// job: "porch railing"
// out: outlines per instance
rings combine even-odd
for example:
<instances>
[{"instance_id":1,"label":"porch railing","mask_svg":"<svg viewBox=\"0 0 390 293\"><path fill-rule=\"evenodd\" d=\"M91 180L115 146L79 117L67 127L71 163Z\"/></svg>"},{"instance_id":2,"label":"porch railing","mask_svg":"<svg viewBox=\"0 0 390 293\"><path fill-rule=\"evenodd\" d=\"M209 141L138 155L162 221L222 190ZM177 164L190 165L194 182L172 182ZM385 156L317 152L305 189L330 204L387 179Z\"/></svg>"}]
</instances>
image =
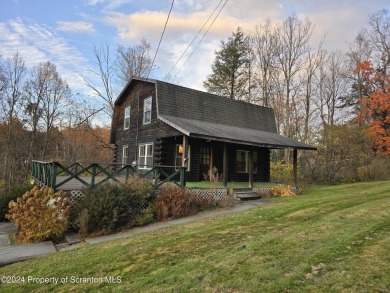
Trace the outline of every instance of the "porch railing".
<instances>
[{"instance_id":1,"label":"porch railing","mask_svg":"<svg viewBox=\"0 0 390 293\"><path fill-rule=\"evenodd\" d=\"M85 166L80 163L73 163L68 166L65 166L59 162L53 161L47 162L34 160L32 163L32 177L40 184L54 189L55 190L61 189L67 183L73 180L79 182L85 188L93 188L103 184L111 180L116 182L120 182L119 177L127 183L130 176L136 174L140 177L153 179L153 184L155 189L168 182L172 182L180 187L185 187L185 168L176 168L172 166L166 166L160 165L147 169L141 168L147 166L137 166L117 164L110 164L103 166L102 164L92 163Z\"/></svg>"}]
</instances>

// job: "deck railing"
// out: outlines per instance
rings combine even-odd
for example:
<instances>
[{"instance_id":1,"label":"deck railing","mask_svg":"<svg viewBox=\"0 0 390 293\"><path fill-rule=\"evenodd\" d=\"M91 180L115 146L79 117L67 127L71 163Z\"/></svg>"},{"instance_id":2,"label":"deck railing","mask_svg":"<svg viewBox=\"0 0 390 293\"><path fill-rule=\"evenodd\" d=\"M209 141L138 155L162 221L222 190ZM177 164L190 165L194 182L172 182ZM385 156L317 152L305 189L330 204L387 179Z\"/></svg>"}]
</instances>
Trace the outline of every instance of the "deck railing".
<instances>
[{"instance_id":1,"label":"deck railing","mask_svg":"<svg viewBox=\"0 0 390 293\"><path fill-rule=\"evenodd\" d=\"M84 165L80 163L73 163L68 166L65 166L59 162L53 161L49 162L33 160L32 165L32 177L37 183L58 190L65 184L73 180L80 182L84 188L93 188L101 185L109 181L120 182L119 177L122 177L123 182L128 182L129 177L135 174L142 178L148 178L153 179L153 184L155 189L168 182L172 182L181 187L185 187L186 182L185 177L185 168L176 168L172 166L165 166L161 165L150 168L144 168L148 166L137 166L118 164L109 164L105 165L94 163ZM83 180L87 178L89 180Z\"/></svg>"}]
</instances>

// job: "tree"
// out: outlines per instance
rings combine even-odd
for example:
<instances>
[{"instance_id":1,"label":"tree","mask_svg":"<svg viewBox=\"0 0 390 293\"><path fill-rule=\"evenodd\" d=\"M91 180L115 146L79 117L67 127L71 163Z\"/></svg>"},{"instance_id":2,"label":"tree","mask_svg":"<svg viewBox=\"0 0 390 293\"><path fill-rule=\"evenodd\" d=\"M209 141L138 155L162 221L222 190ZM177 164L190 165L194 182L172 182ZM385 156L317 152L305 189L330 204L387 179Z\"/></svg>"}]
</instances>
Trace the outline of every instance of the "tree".
<instances>
[{"instance_id":1,"label":"tree","mask_svg":"<svg viewBox=\"0 0 390 293\"><path fill-rule=\"evenodd\" d=\"M140 44L130 47L118 46L117 51L117 61L116 59L117 73L118 77L123 87L134 77L147 77L152 64L152 60L150 57L150 51L151 47L149 42L148 44L145 39L142 39Z\"/></svg>"},{"instance_id":2,"label":"tree","mask_svg":"<svg viewBox=\"0 0 390 293\"><path fill-rule=\"evenodd\" d=\"M372 55L372 48L371 43L365 30L360 31L349 48L349 52L347 52L347 69L349 73L347 76L349 77L352 83L351 92L341 98L342 103L342 107L347 108L352 108L355 114L359 112L361 107L360 102L363 95L362 78L359 71L355 71L356 67L364 61L370 59Z\"/></svg>"},{"instance_id":3,"label":"tree","mask_svg":"<svg viewBox=\"0 0 390 293\"><path fill-rule=\"evenodd\" d=\"M384 156L390 156L390 74L384 75L382 71L374 69L370 61L365 61L357 66L356 71L360 71L367 88L368 97L362 99L362 106L359 119L364 121L368 124L367 135L374 140L373 150L380 152Z\"/></svg>"},{"instance_id":4,"label":"tree","mask_svg":"<svg viewBox=\"0 0 390 293\"><path fill-rule=\"evenodd\" d=\"M374 60L380 70L384 76L387 76L390 65L390 13L388 9L383 9L374 14L370 17L368 34L370 39L370 42L374 50L373 55Z\"/></svg>"},{"instance_id":5,"label":"tree","mask_svg":"<svg viewBox=\"0 0 390 293\"><path fill-rule=\"evenodd\" d=\"M328 125L333 126L336 122L338 109L344 109L342 99L347 93L349 85L347 68L344 56L341 51L334 51L329 54L325 61L320 67L319 77L317 81L318 85L318 90L316 102L319 108L320 114L319 116L321 120L322 125Z\"/></svg>"},{"instance_id":6,"label":"tree","mask_svg":"<svg viewBox=\"0 0 390 293\"><path fill-rule=\"evenodd\" d=\"M303 97L302 102L304 110L304 130L302 139L304 142L308 142L309 133L310 119L317 109L312 110L313 100L316 94L315 87L315 81L316 75L323 64L326 56L326 52L321 49L323 43L321 43L317 50L313 52L308 52L307 59L307 65L303 72L302 76L303 84Z\"/></svg>"},{"instance_id":7,"label":"tree","mask_svg":"<svg viewBox=\"0 0 390 293\"><path fill-rule=\"evenodd\" d=\"M306 18L303 22L294 14L284 21L282 25L277 31L278 38L277 59L277 67L282 77L277 80L280 82L279 89L281 90L279 94L285 99L283 107L285 108L284 125L284 135L288 137L292 137L292 126L294 124L291 118L293 117L294 106L298 104L294 101L295 97L299 91L299 87L301 83L299 79L299 74L305 66L306 58L308 54L311 50L309 42L314 28L311 22ZM286 148L284 161L289 162L290 158L290 151Z\"/></svg>"},{"instance_id":8,"label":"tree","mask_svg":"<svg viewBox=\"0 0 390 293\"><path fill-rule=\"evenodd\" d=\"M96 97L100 98L105 105L104 108L107 115L111 117L113 113L114 107L115 98L118 91L114 83L115 71L115 61L111 59L110 54L110 46L106 43L104 47L103 45L99 48L94 45L95 64L98 69L89 69L88 72L92 74L96 79L93 81L87 79L84 75L80 74L80 75ZM102 89L100 85L99 87L99 82L104 87ZM97 83L96 80L99 80Z\"/></svg>"},{"instance_id":9,"label":"tree","mask_svg":"<svg viewBox=\"0 0 390 293\"><path fill-rule=\"evenodd\" d=\"M277 58L278 38L275 30L272 26L271 20L267 19L265 23L262 25L257 26L254 34L252 38L252 42L253 50L255 55L257 71L256 79L259 88L262 101L262 105L266 106L270 106L270 100L274 90L273 82L272 80L275 76Z\"/></svg>"},{"instance_id":10,"label":"tree","mask_svg":"<svg viewBox=\"0 0 390 293\"><path fill-rule=\"evenodd\" d=\"M43 160L47 154L47 150L50 139L51 132L57 125L63 112L63 109L69 100L71 92L65 80L63 80L57 71L55 65L47 61L36 66L32 72L30 77L25 86L26 96L25 98L26 104L25 112L26 116L26 120L30 124L31 138L29 154L29 161L38 155ZM43 132L43 137L40 136Z\"/></svg>"},{"instance_id":11,"label":"tree","mask_svg":"<svg viewBox=\"0 0 390 293\"><path fill-rule=\"evenodd\" d=\"M221 42L222 49L215 52L216 55L214 63L212 66L212 74L208 76L206 81L203 82L205 89L209 92L223 96L226 96L232 99L244 99L248 100L249 90L249 84L248 86L249 77L248 70L250 61L248 56L250 52L249 47L249 38L242 32L241 28L237 28L236 32L233 32L232 36L228 38L227 43L223 39Z\"/></svg>"},{"instance_id":12,"label":"tree","mask_svg":"<svg viewBox=\"0 0 390 293\"><path fill-rule=\"evenodd\" d=\"M5 132L4 137L2 154L3 170L2 176L6 181L8 187L20 179L16 178L14 170L18 169L22 172L21 159L23 156L20 151L22 147L18 145L19 139L16 134L19 134L20 127L20 122L18 118L21 106L23 86L26 70L24 62L18 52L11 58L7 59L4 65L0 70L0 93L1 95L0 104L3 115L0 119L5 122L4 127Z\"/></svg>"}]
</instances>

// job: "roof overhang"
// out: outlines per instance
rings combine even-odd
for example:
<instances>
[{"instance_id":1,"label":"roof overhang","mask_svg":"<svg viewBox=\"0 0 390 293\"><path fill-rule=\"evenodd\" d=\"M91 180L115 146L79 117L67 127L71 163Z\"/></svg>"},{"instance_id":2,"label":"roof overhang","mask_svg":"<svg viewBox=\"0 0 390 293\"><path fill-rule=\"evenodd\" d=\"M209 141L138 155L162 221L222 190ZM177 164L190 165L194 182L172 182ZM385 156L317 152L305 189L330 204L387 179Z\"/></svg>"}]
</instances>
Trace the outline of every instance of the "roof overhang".
<instances>
[{"instance_id":1,"label":"roof overhang","mask_svg":"<svg viewBox=\"0 0 390 293\"><path fill-rule=\"evenodd\" d=\"M273 149L286 148L309 150L316 150L317 148L283 136L276 133L269 132L252 129L246 129L229 125L213 123L180 117L164 116L158 115L159 119L182 133L190 137L200 138L210 140L220 141L261 147Z\"/></svg>"}]
</instances>

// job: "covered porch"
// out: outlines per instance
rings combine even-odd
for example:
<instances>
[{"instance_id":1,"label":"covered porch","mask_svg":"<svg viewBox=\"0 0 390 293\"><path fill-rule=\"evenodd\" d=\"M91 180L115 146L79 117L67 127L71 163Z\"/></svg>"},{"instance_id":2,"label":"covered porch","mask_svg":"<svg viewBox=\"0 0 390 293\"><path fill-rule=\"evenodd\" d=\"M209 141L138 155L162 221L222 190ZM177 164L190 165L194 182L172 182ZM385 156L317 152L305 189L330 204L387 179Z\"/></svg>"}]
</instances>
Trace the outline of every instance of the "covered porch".
<instances>
[{"instance_id":1,"label":"covered porch","mask_svg":"<svg viewBox=\"0 0 390 293\"><path fill-rule=\"evenodd\" d=\"M270 182L270 150L278 147L264 144L258 145L251 143L240 141L229 141L219 138L205 138L183 135L182 136L166 137L162 139L158 139L155 144L155 153L154 164L170 165L176 168L181 167L185 169L185 182L191 182L191 186L196 186L192 182L213 182L226 188L230 182L239 182L241 187L246 182L246 187L253 188L257 182ZM295 186L297 186L298 154L298 148L292 148L292 146L285 146L293 149L293 169Z\"/></svg>"}]
</instances>

